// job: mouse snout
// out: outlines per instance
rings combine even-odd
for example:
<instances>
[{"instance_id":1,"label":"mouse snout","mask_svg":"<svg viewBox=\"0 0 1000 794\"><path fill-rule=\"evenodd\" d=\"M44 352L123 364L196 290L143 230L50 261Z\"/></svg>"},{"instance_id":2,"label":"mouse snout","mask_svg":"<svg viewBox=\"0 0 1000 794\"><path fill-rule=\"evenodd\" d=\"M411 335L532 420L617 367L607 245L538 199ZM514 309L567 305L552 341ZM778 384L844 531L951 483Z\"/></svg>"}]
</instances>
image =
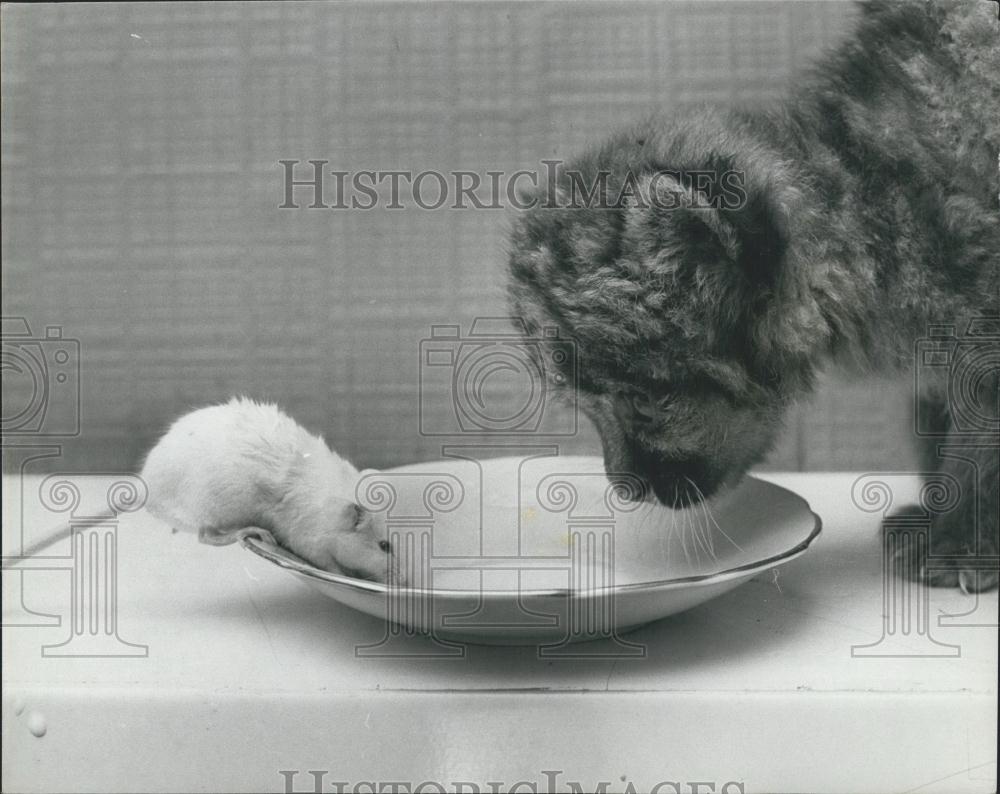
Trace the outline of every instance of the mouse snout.
<instances>
[{"instance_id":1,"label":"mouse snout","mask_svg":"<svg viewBox=\"0 0 1000 794\"><path fill-rule=\"evenodd\" d=\"M384 535L377 542L377 547L382 554L387 574L387 581L392 584L399 586L405 586L407 583L407 578L402 572L401 560L395 542ZM397 535L396 542L400 541Z\"/></svg>"},{"instance_id":2,"label":"mouse snout","mask_svg":"<svg viewBox=\"0 0 1000 794\"><path fill-rule=\"evenodd\" d=\"M406 577L399 570L397 566L391 566L388 573L387 579L388 583L400 587L404 587L408 584Z\"/></svg>"},{"instance_id":3,"label":"mouse snout","mask_svg":"<svg viewBox=\"0 0 1000 794\"><path fill-rule=\"evenodd\" d=\"M407 583L406 577L402 574L400 560L396 552L396 549L392 541L386 538L383 538L377 541L377 547L384 556L384 560L386 567L387 577L387 581L398 586L405 586Z\"/></svg>"},{"instance_id":4,"label":"mouse snout","mask_svg":"<svg viewBox=\"0 0 1000 794\"><path fill-rule=\"evenodd\" d=\"M357 578L401 585L405 584L406 577L401 574L399 561L393 541L390 536L382 514L370 512L353 502L343 507L345 524L353 524L353 531L341 536L339 551L339 563Z\"/></svg>"}]
</instances>

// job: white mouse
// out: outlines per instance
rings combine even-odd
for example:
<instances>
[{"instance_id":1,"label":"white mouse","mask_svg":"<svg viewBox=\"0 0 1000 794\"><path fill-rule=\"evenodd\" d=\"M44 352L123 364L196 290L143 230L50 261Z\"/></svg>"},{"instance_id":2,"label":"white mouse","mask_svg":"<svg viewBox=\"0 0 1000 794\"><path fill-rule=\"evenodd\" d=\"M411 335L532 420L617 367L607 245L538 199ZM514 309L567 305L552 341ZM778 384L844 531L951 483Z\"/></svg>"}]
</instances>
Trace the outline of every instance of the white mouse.
<instances>
[{"instance_id":1,"label":"white mouse","mask_svg":"<svg viewBox=\"0 0 1000 794\"><path fill-rule=\"evenodd\" d=\"M141 474L148 488L147 510L178 529L197 532L202 542L220 545L236 542L250 527L269 531L277 543L318 568L375 581L403 584L384 523L353 501L360 473L348 462L330 450L322 438L310 434L275 406L235 397L229 403L199 409L178 419L148 455Z\"/></svg>"}]
</instances>

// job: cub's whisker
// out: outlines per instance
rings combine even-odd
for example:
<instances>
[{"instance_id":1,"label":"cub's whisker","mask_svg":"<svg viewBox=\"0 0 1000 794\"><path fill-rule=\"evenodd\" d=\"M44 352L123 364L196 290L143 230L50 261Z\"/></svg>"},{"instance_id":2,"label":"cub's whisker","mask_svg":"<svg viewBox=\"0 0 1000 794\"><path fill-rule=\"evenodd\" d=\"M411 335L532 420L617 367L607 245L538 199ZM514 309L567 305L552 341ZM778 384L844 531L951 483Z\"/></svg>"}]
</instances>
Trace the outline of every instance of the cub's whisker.
<instances>
[{"instance_id":1,"label":"cub's whisker","mask_svg":"<svg viewBox=\"0 0 1000 794\"><path fill-rule=\"evenodd\" d=\"M742 552L743 551L742 547L725 532L721 527L719 523L715 518L711 510L711 508L703 494L696 484L692 483L697 490L702 498L702 503L708 516L720 534L724 537L738 550Z\"/></svg>"}]
</instances>

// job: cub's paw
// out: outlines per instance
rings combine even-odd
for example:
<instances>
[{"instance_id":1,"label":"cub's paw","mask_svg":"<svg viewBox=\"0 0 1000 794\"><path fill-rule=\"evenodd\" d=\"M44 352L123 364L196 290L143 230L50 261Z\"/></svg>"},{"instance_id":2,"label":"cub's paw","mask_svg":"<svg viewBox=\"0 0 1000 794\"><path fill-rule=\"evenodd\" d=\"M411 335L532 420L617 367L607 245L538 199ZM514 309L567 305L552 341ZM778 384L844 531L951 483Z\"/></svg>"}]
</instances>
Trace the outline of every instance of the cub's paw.
<instances>
[{"instance_id":1,"label":"cub's paw","mask_svg":"<svg viewBox=\"0 0 1000 794\"><path fill-rule=\"evenodd\" d=\"M1000 577L997 542L992 538L981 538L979 545L979 554L974 553L974 538L963 538L975 533L968 531L956 532L956 526L962 526L953 520L948 522L940 521L941 516L934 516L931 520L928 534L926 513L919 505L905 506L882 522L882 531L893 534L891 571L934 587L957 587L966 593L984 592L997 588ZM975 526L970 517L968 526Z\"/></svg>"}]
</instances>

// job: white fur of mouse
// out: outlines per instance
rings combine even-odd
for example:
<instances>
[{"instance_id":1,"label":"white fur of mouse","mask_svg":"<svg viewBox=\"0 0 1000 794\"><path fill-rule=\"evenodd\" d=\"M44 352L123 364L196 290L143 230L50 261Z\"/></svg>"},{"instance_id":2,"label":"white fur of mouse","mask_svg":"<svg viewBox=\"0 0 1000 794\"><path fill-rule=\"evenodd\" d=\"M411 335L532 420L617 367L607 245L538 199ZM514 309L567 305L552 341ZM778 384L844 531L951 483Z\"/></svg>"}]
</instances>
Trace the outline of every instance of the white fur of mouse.
<instances>
[{"instance_id":1,"label":"white fur of mouse","mask_svg":"<svg viewBox=\"0 0 1000 794\"><path fill-rule=\"evenodd\" d=\"M321 438L310 434L275 406L235 397L229 403L199 409L178 419L150 452L141 474L148 488L147 511L178 529L198 532L201 541L218 545L236 542L247 527L259 527L271 533L277 543L318 568L380 582L402 583L384 523L355 503L354 496L360 473L347 461L335 454Z\"/></svg>"}]
</instances>

